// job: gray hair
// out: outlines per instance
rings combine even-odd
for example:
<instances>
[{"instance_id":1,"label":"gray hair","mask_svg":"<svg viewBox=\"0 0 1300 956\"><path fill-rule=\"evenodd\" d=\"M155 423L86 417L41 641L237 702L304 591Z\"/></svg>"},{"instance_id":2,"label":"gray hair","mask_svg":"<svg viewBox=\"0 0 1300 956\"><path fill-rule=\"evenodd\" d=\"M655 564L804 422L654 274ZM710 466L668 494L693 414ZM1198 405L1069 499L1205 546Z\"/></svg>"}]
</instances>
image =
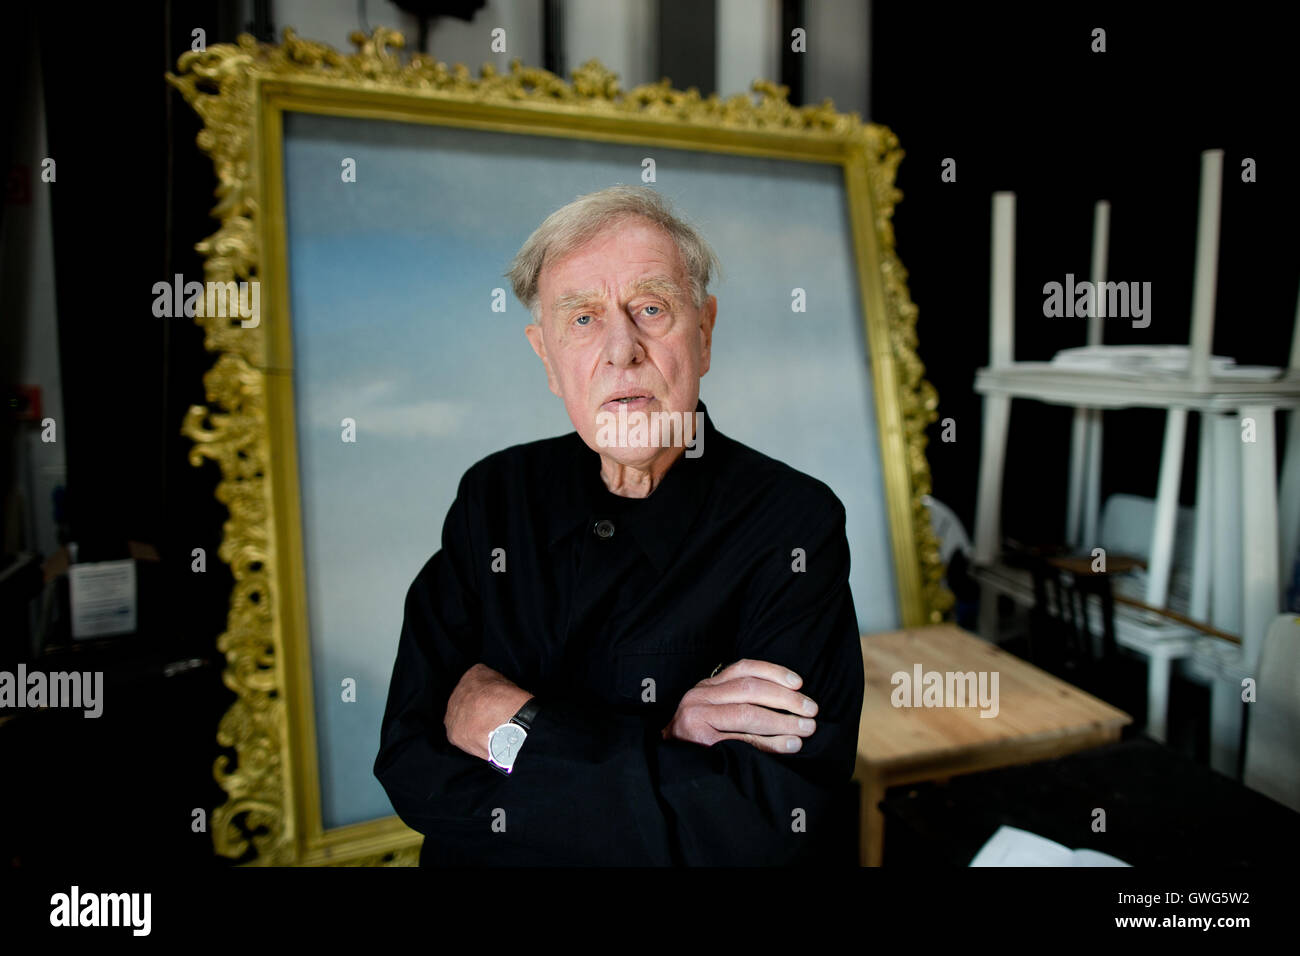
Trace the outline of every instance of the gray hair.
<instances>
[{"instance_id":1,"label":"gray hair","mask_svg":"<svg viewBox=\"0 0 1300 956\"><path fill-rule=\"evenodd\" d=\"M627 219L639 218L659 227L674 241L686 267L695 308L703 308L708 295L708 285L720 266L714 251L693 226L674 214L668 203L658 192L648 187L618 185L583 195L550 214L523 244L505 275L512 284L514 293L538 322L541 313L538 292L539 276L545 264L564 258L606 227Z\"/></svg>"}]
</instances>

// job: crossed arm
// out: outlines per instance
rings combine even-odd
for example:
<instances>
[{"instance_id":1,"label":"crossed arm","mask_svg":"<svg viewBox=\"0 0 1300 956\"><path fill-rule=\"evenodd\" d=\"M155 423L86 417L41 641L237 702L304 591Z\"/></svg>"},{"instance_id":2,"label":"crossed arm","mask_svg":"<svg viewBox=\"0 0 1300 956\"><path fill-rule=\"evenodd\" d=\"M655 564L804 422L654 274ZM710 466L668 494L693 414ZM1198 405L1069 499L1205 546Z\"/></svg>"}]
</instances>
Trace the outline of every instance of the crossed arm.
<instances>
[{"instance_id":1,"label":"crossed arm","mask_svg":"<svg viewBox=\"0 0 1300 956\"><path fill-rule=\"evenodd\" d=\"M660 732L663 738L710 746L722 740L737 739L765 752L782 755L800 751L804 739L816 731L817 703L798 691L803 679L789 669L771 662L743 659L699 683L684 695L671 722ZM448 742L473 757L488 760L487 740L490 731L508 721L532 695L489 667L479 662L464 673L449 698L444 723Z\"/></svg>"}]
</instances>

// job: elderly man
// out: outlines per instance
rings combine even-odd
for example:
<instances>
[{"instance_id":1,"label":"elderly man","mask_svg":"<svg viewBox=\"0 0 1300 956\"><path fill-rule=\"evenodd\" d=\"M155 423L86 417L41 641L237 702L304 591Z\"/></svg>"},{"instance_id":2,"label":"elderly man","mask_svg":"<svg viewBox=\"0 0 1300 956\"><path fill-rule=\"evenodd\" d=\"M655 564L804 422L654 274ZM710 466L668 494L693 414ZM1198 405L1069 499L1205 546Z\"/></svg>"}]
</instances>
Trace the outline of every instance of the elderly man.
<instances>
[{"instance_id":1,"label":"elderly man","mask_svg":"<svg viewBox=\"0 0 1300 956\"><path fill-rule=\"evenodd\" d=\"M708 244L649 188L615 187L581 197L550 215L524 244L508 273L515 293L534 315L525 332L577 431L491 454L465 472L443 528L442 545L411 584L374 770L402 820L425 835L422 865L554 865L789 864L852 860L856 840L847 803L864 685L842 504L826 485L717 432L699 395L700 378L709 370L717 302L707 289L717 261Z\"/></svg>"}]
</instances>

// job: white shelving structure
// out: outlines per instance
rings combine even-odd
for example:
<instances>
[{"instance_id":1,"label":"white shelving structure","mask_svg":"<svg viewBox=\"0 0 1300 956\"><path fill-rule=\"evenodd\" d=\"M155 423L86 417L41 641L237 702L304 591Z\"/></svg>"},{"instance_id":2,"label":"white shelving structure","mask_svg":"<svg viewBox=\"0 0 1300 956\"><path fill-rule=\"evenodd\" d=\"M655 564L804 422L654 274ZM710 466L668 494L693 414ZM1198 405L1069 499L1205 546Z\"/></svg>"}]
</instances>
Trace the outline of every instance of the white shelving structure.
<instances>
[{"instance_id":1,"label":"white shelving structure","mask_svg":"<svg viewBox=\"0 0 1300 956\"><path fill-rule=\"evenodd\" d=\"M1288 368L1211 368L1218 251L1223 151L1203 152L1191 338L1186 375L1141 375L1124 369L1098 370L1013 360L1015 193L994 193L990 365L976 373L975 390L984 396L982 444L973 561L981 589L981 636L997 640L997 594L1008 594L1026 607L1034 603L1029 575L1000 563L1002 482L1012 399L1020 398L1074 407L1066 529L1068 543L1089 552L1097 540L1100 499L1101 410L1140 407L1165 409L1165 429L1145 589L1141 601L1159 609L1167 606L1188 412L1198 412L1200 432L1191 602L1187 617L1243 638L1238 646L1156 614L1119 603L1115 604L1116 643L1148 657L1148 735L1165 739L1169 679L1173 660L1187 657L1190 670L1212 685L1212 766L1235 776L1242 721L1241 678L1255 675L1261 641L1283 604L1285 583L1300 544L1300 412L1300 310L1298 303ZM1110 204L1098 202L1095 217L1091 281L1105 281ZM1291 409L1280 496L1276 472L1274 412ZM1094 308L1088 318L1088 345L1101 345L1103 312Z\"/></svg>"}]
</instances>

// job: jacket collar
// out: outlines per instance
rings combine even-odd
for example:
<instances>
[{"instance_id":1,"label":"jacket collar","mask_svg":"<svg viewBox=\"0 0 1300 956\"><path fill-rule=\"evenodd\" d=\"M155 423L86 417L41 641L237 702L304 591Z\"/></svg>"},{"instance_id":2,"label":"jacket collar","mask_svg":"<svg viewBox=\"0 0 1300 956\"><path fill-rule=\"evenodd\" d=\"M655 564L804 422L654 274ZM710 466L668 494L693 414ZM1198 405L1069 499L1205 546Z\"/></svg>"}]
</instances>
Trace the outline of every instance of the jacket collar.
<instances>
[{"instance_id":1,"label":"jacket collar","mask_svg":"<svg viewBox=\"0 0 1300 956\"><path fill-rule=\"evenodd\" d=\"M704 452L694 459L681 454L665 474L658 487L645 499L621 498L608 492L600 476L600 455L589 447L575 431L566 436L568 452L555 478L559 486L552 500L549 525L549 544L553 548L570 533L592 533L595 523L606 518L615 522L615 535L630 535L661 574L669 567L695 520L711 487L716 473L715 460L723 451L724 444L715 430L703 401L699 401L696 410L704 414L703 427Z\"/></svg>"}]
</instances>

